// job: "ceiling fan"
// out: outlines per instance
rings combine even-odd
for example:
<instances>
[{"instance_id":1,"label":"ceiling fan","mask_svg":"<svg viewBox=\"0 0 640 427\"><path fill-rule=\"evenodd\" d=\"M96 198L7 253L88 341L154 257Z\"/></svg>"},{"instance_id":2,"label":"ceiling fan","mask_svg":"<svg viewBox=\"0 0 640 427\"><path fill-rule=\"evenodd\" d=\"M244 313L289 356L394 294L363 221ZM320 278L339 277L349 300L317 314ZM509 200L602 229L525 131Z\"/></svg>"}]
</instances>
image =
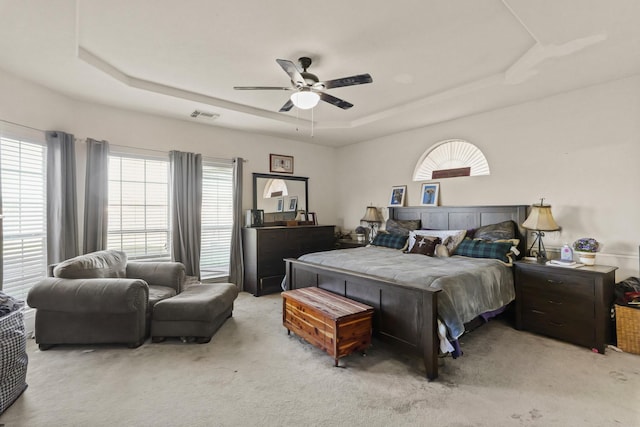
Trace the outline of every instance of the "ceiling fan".
<instances>
[{"instance_id":1,"label":"ceiling fan","mask_svg":"<svg viewBox=\"0 0 640 427\"><path fill-rule=\"evenodd\" d=\"M320 81L317 76L307 71L313 61L308 57L302 57L298 60L303 71L299 71L295 64L289 60L279 59L275 60L291 78L291 86L287 87L243 86L237 86L233 89L240 90L280 90L295 91L287 102L280 108L279 112L285 112L290 110L294 105L301 109L309 109L315 107L320 99L345 110L353 107L353 104L328 94L324 90L332 88L372 83L372 79L370 74L363 74L326 81Z\"/></svg>"}]
</instances>

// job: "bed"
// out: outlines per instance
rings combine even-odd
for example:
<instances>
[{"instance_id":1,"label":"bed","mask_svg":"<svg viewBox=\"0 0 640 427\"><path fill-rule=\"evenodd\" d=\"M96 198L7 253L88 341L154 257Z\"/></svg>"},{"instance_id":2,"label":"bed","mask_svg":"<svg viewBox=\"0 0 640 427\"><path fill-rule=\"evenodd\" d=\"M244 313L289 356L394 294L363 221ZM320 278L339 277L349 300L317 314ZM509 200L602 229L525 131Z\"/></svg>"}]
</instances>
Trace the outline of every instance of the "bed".
<instances>
[{"instance_id":1,"label":"bed","mask_svg":"<svg viewBox=\"0 0 640 427\"><path fill-rule=\"evenodd\" d=\"M443 316L443 304L447 298L443 293L439 282L447 281L454 287L457 279L442 272L448 262L440 260L435 261L437 272L430 275L423 281L410 275L398 274L383 274L372 266L373 260L363 261L356 271L347 264L321 260L315 257L324 255L313 254L302 259L286 259L286 288L291 289L314 286L339 294L374 307L374 333L381 339L401 346L419 354L423 359L427 378L432 381L438 377L438 318ZM515 236L519 239L518 250L523 254L526 247L526 233L520 226L526 217L527 205L512 206L430 207L389 208L389 218L397 220L421 220L421 229L444 230L467 230L511 220L517 224ZM358 248L339 251L338 259L358 256ZM493 265L497 263L471 260L471 264ZM392 252L388 252L388 263L393 264ZM513 275L509 267L508 274Z\"/></svg>"}]
</instances>

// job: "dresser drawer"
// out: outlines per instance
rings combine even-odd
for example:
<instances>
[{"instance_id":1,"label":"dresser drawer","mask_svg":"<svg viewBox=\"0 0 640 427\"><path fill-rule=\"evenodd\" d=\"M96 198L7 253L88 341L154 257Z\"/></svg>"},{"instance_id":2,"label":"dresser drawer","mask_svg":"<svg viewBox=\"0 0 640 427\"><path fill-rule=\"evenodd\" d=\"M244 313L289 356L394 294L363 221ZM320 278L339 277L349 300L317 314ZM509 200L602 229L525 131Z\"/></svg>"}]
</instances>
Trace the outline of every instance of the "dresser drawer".
<instances>
[{"instance_id":1,"label":"dresser drawer","mask_svg":"<svg viewBox=\"0 0 640 427\"><path fill-rule=\"evenodd\" d=\"M282 291L282 287L281 287L283 279L284 279L284 275L275 275L277 276L263 277L259 280L260 286L260 294L264 294L277 292Z\"/></svg>"},{"instance_id":2,"label":"dresser drawer","mask_svg":"<svg viewBox=\"0 0 640 427\"><path fill-rule=\"evenodd\" d=\"M258 243L257 247L258 257L273 256L279 256L283 258L292 251L296 251L299 245L297 240L291 237L288 230L260 230L258 237Z\"/></svg>"},{"instance_id":3,"label":"dresser drawer","mask_svg":"<svg viewBox=\"0 0 640 427\"><path fill-rule=\"evenodd\" d=\"M257 272L260 277L275 275L285 275L285 264L284 259L281 254L272 254L274 255L264 256L258 261Z\"/></svg>"}]
</instances>

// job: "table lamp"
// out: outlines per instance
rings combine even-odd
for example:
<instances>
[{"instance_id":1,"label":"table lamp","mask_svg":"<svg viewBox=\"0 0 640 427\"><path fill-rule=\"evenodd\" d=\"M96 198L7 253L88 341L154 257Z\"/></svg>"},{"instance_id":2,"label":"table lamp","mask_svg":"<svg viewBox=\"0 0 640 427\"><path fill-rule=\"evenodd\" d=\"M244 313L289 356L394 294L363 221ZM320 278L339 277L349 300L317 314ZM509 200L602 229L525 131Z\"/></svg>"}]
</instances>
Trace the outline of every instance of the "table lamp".
<instances>
[{"instance_id":1,"label":"table lamp","mask_svg":"<svg viewBox=\"0 0 640 427\"><path fill-rule=\"evenodd\" d=\"M360 220L367 222L369 225L370 230L369 237L369 243L372 242L376 234L376 229L383 221L382 216L376 207L372 206L367 206L364 217Z\"/></svg>"},{"instance_id":2,"label":"table lamp","mask_svg":"<svg viewBox=\"0 0 640 427\"><path fill-rule=\"evenodd\" d=\"M556 231L560 229L553 217L550 205L545 205L542 198L539 204L532 204L530 214L523 223L522 226L527 229L532 230L535 238L528 251L528 255L532 256L532 250L537 241L538 247L536 257L538 263L545 263L547 260L546 251L542 239L545 231Z\"/></svg>"}]
</instances>

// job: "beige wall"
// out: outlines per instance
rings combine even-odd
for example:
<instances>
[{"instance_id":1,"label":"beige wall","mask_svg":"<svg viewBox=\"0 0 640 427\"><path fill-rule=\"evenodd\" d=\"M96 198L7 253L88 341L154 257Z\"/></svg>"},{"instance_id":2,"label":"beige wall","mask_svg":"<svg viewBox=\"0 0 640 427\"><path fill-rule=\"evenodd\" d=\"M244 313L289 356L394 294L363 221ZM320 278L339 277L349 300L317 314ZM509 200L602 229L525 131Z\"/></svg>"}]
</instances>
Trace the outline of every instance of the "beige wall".
<instances>
[{"instance_id":1,"label":"beige wall","mask_svg":"<svg viewBox=\"0 0 640 427\"><path fill-rule=\"evenodd\" d=\"M203 157L222 158L242 157L247 161L244 165L243 206L246 210L252 207L252 172L269 173L269 154L274 153L294 156L294 175L309 177L309 210L316 212L321 224L335 224L335 198L333 193L325 190L335 188L335 149L318 145L220 128L207 125L138 113L70 99L40 86L25 81L0 71L0 91L2 98L0 105L0 119L40 129L60 130L73 134L82 141L87 137L108 141L112 144L137 148L155 155L175 149L202 153ZM80 142L77 146L79 201L81 211L84 192L85 154L84 144Z\"/></svg>"},{"instance_id":2,"label":"beige wall","mask_svg":"<svg viewBox=\"0 0 640 427\"><path fill-rule=\"evenodd\" d=\"M408 185L407 206L419 205L420 182L412 182L412 175L417 161L426 150L438 141L454 138L464 139L478 146L487 157L491 170L491 176L440 179L440 205L474 205L533 204L542 197L551 204L555 219L562 228L560 232L548 233L544 242L553 248L581 237L594 237L604 244L598 258L598 263L619 266L618 279L638 274L638 246L640 242L640 76L625 79L498 110L472 116L341 148L337 156L339 180L349 185L338 185L338 223L348 229L356 228L369 202L381 207L387 206L391 186Z\"/></svg>"},{"instance_id":3,"label":"beige wall","mask_svg":"<svg viewBox=\"0 0 640 427\"><path fill-rule=\"evenodd\" d=\"M0 71L0 119L38 128L63 130L82 138L106 139L113 144L164 151L174 149L199 152L208 157L229 158L239 156L249 160L245 165L243 206L251 207L251 172L268 172L269 152L295 156L295 174L309 177L310 210L317 212L321 223L339 225L351 230L358 225L367 205L386 206L391 186L408 185L407 205L419 205L420 182L412 182L412 174L418 159L433 144L444 139L459 138L472 142L483 151L491 167L491 176L440 180L440 205L531 204L543 197L553 206L553 213L563 231L548 234L545 241L552 248L585 236L595 237L604 244L598 263L621 266L617 278L638 275L638 246L640 242L640 200L638 188L640 178L640 80L638 76L398 134L337 149L277 138L235 131L107 107L68 98ZM83 188L83 146L79 144L78 187Z\"/></svg>"}]
</instances>

